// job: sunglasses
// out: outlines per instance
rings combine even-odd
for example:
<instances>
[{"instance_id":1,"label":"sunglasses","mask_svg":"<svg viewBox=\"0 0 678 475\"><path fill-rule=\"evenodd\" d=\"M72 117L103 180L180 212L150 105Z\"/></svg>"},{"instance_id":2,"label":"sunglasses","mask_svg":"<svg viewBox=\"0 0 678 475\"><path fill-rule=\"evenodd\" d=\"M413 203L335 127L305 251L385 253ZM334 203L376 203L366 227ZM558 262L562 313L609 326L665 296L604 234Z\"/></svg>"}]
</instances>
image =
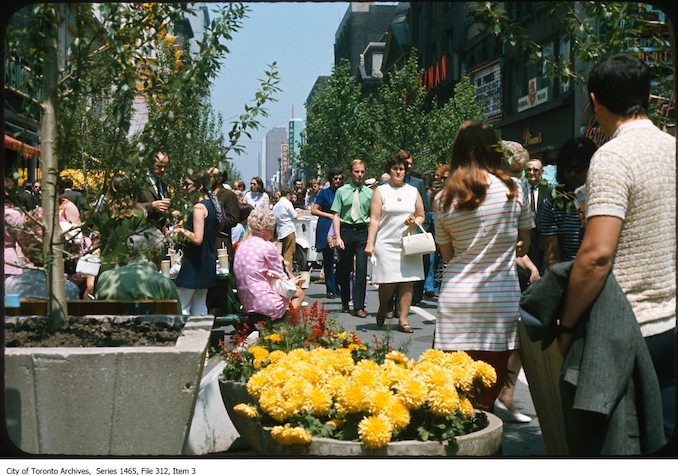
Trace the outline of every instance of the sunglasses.
<instances>
[{"instance_id":1,"label":"sunglasses","mask_svg":"<svg viewBox=\"0 0 678 475\"><path fill-rule=\"evenodd\" d=\"M534 168L527 168L526 170L530 172L540 172L544 171L542 169Z\"/></svg>"}]
</instances>

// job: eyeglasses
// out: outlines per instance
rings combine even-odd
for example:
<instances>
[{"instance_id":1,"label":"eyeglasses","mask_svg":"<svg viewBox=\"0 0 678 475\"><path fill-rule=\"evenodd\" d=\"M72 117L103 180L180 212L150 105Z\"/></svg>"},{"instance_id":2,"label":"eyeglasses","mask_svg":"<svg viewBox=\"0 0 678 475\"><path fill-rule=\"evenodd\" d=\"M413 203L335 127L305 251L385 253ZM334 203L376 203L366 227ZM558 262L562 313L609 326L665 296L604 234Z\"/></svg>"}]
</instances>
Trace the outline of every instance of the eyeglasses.
<instances>
[{"instance_id":1,"label":"eyeglasses","mask_svg":"<svg viewBox=\"0 0 678 475\"><path fill-rule=\"evenodd\" d=\"M537 168L527 168L527 171L530 172L541 172L544 170Z\"/></svg>"}]
</instances>

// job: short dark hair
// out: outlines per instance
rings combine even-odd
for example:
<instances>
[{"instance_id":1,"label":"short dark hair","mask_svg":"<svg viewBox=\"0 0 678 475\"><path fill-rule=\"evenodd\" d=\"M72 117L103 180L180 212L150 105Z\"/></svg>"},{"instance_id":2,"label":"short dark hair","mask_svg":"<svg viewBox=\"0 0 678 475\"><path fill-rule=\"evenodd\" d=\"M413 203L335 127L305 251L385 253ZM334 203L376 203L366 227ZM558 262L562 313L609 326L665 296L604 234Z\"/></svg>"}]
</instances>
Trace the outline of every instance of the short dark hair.
<instances>
[{"instance_id":1,"label":"short dark hair","mask_svg":"<svg viewBox=\"0 0 678 475\"><path fill-rule=\"evenodd\" d=\"M238 222L241 222L247 219L254 208L250 205L245 203L241 203L239 206L239 211Z\"/></svg>"},{"instance_id":2,"label":"short dark hair","mask_svg":"<svg viewBox=\"0 0 678 475\"><path fill-rule=\"evenodd\" d=\"M570 169L577 166L588 169L591 158L597 149L596 144L589 138L581 136L570 139L561 147L556 160L557 169L556 174L556 179L559 184L565 184L565 172Z\"/></svg>"},{"instance_id":3,"label":"short dark hair","mask_svg":"<svg viewBox=\"0 0 678 475\"><path fill-rule=\"evenodd\" d=\"M392 167L396 165L403 165L407 169L406 162L410 155L408 153L401 150L387 158L385 165L385 172L389 172Z\"/></svg>"},{"instance_id":4,"label":"short dark hair","mask_svg":"<svg viewBox=\"0 0 678 475\"><path fill-rule=\"evenodd\" d=\"M327 175L327 178L330 182L335 176L339 175L344 175L343 170L339 167L335 167L330 169Z\"/></svg>"},{"instance_id":5,"label":"short dark hair","mask_svg":"<svg viewBox=\"0 0 678 475\"><path fill-rule=\"evenodd\" d=\"M256 181L260 189L260 191L265 191L264 188L263 179L257 176L255 177L253 177L252 180Z\"/></svg>"},{"instance_id":6,"label":"short dark hair","mask_svg":"<svg viewBox=\"0 0 678 475\"><path fill-rule=\"evenodd\" d=\"M614 114L624 116L647 115L650 90L651 75L648 66L638 58L629 54L623 53L611 56L600 61L594 66L589 75L588 82L588 92L594 94L598 102Z\"/></svg>"},{"instance_id":7,"label":"short dark hair","mask_svg":"<svg viewBox=\"0 0 678 475\"><path fill-rule=\"evenodd\" d=\"M282 196L284 197L291 196L293 193L291 189L287 187L282 187L280 191L281 195Z\"/></svg>"}]
</instances>

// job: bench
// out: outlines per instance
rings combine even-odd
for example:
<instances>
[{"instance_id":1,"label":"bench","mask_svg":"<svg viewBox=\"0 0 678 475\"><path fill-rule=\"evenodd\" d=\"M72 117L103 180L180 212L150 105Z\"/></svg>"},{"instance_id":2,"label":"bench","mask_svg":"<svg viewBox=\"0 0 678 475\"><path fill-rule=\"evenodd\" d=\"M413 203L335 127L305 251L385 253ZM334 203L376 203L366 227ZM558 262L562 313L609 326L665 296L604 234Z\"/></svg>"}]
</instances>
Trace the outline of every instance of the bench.
<instances>
[{"instance_id":1,"label":"bench","mask_svg":"<svg viewBox=\"0 0 678 475\"><path fill-rule=\"evenodd\" d=\"M178 301L173 299L153 300L93 300L67 300L68 315L75 316L100 315L141 315L162 314L177 315ZM20 308L5 308L5 315L9 316L26 315L47 315L47 301L39 299L20 299Z\"/></svg>"}]
</instances>

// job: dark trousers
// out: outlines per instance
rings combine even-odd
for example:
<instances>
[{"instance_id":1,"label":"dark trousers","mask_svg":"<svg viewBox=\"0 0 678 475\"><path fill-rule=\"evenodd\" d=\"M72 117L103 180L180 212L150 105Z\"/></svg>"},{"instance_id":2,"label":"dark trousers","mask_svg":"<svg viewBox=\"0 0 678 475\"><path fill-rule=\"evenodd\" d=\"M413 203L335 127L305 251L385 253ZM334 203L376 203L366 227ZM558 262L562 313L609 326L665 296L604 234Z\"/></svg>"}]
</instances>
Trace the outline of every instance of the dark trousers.
<instances>
[{"instance_id":1,"label":"dark trousers","mask_svg":"<svg viewBox=\"0 0 678 475\"><path fill-rule=\"evenodd\" d=\"M323 267L325 279L326 291L329 293L337 294L337 288L335 274L334 249L329 247L322 250L323 262Z\"/></svg>"},{"instance_id":2,"label":"dark trousers","mask_svg":"<svg viewBox=\"0 0 678 475\"><path fill-rule=\"evenodd\" d=\"M367 265L367 256L365 253L365 248L367 240L367 226L360 226L358 227L341 225L341 237L345 246L345 250L339 250L339 260L336 271L336 283L339 289L343 306L347 306L351 299L350 276L355 263L355 278L353 290L353 310L364 310L364 304L366 291Z\"/></svg>"},{"instance_id":3,"label":"dark trousers","mask_svg":"<svg viewBox=\"0 0 678 475\"><path fill-rule=\"evenodd\" d=\"M644 338L657 374L661 392L663 414L664 428L665 434L668 441L673 433L676 417L676 378L675 374L676 366L676 333L675 328L663 333Z\"/></svg>"}]
</instances>

